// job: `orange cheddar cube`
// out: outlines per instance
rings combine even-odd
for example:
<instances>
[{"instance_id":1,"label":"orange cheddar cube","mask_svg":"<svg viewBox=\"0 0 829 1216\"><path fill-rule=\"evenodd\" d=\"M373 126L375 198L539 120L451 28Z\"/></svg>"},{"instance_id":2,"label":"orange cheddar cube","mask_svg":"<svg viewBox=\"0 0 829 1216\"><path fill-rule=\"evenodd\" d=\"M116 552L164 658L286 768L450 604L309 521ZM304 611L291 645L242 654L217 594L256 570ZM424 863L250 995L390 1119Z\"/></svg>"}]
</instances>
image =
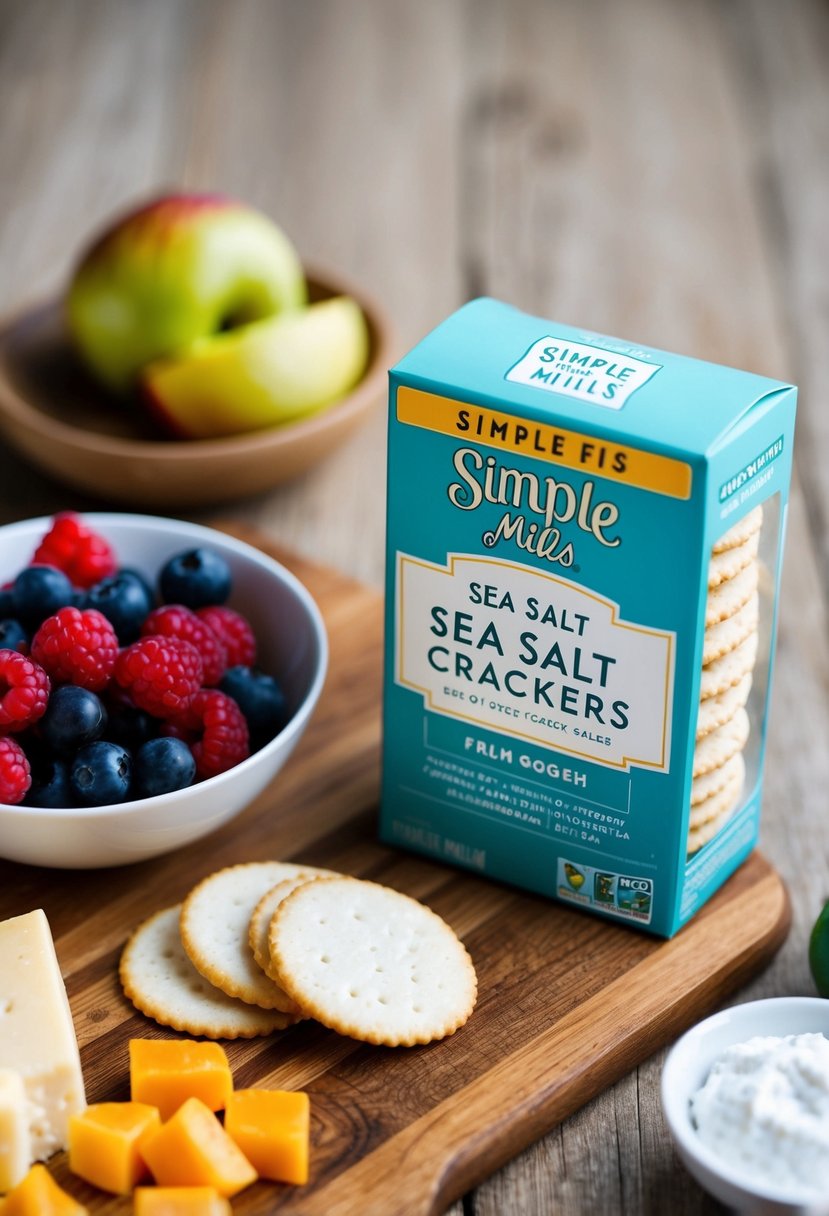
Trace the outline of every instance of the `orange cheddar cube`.
<instances>
[{"instance_id":1,"label":"orange cheddar cube","mask_svg":"<svg viewBox=\"0 0 829 1216\"><path fill-rule=\"evenodd\" d=\"M165 1187L182 1186L186 1187L213 1186L223 1197L231 1197L256 1180L257 1172L206 1105L196 1098L188 1098L174 1115L142 1145L142 1154L156 1182Z\"/></svg>"},{"instance_id":2,"label":"orange cheddar cube","mask_svg":"<svg viewBox=\"0 0 829 1216\"><path fill-rule=\"evenodd\" d=\"M213 1111L222 1110L233 1087L232 1075L225 1051L219 1043L188 1040L132 1039L129 1044L131 1097L134 1101L148 1103L158 1107L163 1121L169 1119L187 1098L196 1097Z\"/></svg>"},{"instance_id":3,"label":"orange cheddar cube","mask_svg":"<svg viewBox=\"0 0 829 1216\"><path fill-rule=\"evenodd\" d=\"M69 1167L72 1172L101 1189L118 1194L129 1194L137 1183L149 1174L141 1153L141 1147L146 1138L159 1129L161 1122L158 1109L154 1106L136 1102L111 1102L92 1105L69 1119Z\"/></svg>"},{"instance_id":4,"label":"orange cheddar cube","mask_svg":"<svg viewBox=\"0 0 829 1216\"><path fill-rule=\"evenodd\" d=\"M134 1216L232 1216L232 1210L229 1202L212 1187L138 1187L134 1193Z\"/></svg>"},{"instance_id":5,"label":"orange cheddar cube","mask_svg":"<svg viewBox=\"0 0 829 1216\"><path fill-rule=\"evenodd\" d=\"M3 1216L89 1216L88 1208L78 1202L57 1184L43 1164L34 1164L24 1178L8 1193L2 1210Z\"/></svg>"},{"instance_id":6,"label":"orange cheddar cube","mask_svg":"<svg viewBox=\"0 0 829 1216\"><path fill-rule=\"evenodd\" d=\"M310 1125L310 1105L307 1093L260 1089L248 1089L234 1092L227 1101L224 1128L263 1178L296 1184L304 1184L308 1181Z\"/></svg>"}]
</instances>

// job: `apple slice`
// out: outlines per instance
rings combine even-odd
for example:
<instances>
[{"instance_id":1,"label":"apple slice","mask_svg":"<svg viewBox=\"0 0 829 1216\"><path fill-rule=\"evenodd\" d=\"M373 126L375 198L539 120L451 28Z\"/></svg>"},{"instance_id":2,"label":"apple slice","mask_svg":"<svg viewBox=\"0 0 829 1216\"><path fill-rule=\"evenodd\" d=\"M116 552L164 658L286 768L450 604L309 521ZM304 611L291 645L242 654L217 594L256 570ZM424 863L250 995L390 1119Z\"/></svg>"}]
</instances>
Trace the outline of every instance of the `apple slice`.
<instances>
[{"instance_id":1,"label":"apple slice","mask_svg":"<svg viewBox=\"0 0 829 1216\"><path fill-rule=\"evenodd\" d=\"M321 409L342 397L360 379L368 359L368 331L363 313L355 301L345 295L197 341L175 357L159 360L146 367L141 380L150 409L169 431L183 438L210 438L273 427Z\"/></svg>"}]
</instances>

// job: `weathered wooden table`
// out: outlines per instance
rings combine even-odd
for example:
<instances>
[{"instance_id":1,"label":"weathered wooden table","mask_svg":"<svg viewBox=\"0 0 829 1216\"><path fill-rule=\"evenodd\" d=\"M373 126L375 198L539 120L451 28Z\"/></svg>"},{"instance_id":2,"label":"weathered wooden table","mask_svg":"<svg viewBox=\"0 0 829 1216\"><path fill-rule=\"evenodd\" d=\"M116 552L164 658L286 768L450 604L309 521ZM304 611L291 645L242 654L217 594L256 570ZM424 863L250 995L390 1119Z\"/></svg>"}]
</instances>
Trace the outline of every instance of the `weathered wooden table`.
<instances>
[{"instance_id":1,"label":"weathered wooden table","mask_svg":"<svg viewBox=\"0 0 829 1216\"><path fill-rule=\"evenodd\" d=\"M549 316L798 382L802 391L767 772L762 846L789 882L794 908L794 930L777 960L743 997L812 993L806 958L807 932L829 889L828 637L829 541L828 414L823 400L829 375L829 10L817 0L736 0L683 5L651 0L479 0L304 0L65 0L1 0L0 21L0 303L4 312L60 289L79 244L118 207L171 185L236 193L278 218L310 261L348 273L383 301L395 320L402 350L473 294L489 293ZM691 1182L672 1154L658 1104L658 1055L470 1194L452 1213L710 1213L718 1208ZM384 420L381 409L347 446L302 480L235 510L280 541L378 586L382 582ZM7 521L66 507L101 506L50 484L3 451L0 455L0 519Z\"/></svg>"}]
</instances>

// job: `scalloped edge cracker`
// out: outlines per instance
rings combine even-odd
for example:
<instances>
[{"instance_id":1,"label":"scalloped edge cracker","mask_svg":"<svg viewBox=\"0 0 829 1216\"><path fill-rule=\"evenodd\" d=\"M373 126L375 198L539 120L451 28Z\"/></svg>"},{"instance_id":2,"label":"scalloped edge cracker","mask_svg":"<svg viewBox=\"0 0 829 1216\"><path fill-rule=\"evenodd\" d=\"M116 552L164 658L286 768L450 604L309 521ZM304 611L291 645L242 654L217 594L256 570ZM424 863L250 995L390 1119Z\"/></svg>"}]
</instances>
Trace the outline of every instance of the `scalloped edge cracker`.
<instances>
[{"instance_id":1,"label":"scalloped edge cracker","mask_svg":"<svg viewBox=\"0 0 829 1216\"><path fill-rule=\"evenodd\" d=\"M759 598L756 592L734 614L705 629L703 644L703 666L706 667L738 646L757 630L759 621Z\"/></svg>"},{"instance_id":2,"label":"scalloped edge cracker","mask_svg":"<svg viewBox=\"0 0 829 1216\"><path fill-rule=\"evenodd\" d=\"M282 994L276 970L272 964L268 939L271 920L278 906L290 893L310 880L313 881L313 876L303 874L299 877L284 879L266 892L258 902L251 916L249 927L249 943L256 963L274 983ZM296 1003L283 993L286 1011L299 1011Z\"/></svg>"},{"instance_id":3,"label":"scalloped edge cracker","mask_svg":"<svg viewBox=\"0 0 829 1216\"><path fill-rule=\"evenodd\" d=\"M269 930L270 956L283 987L305 1013L341 1034L371 1043L395 1046L429 1043L452 1034L468 1020L477 999L477 979L470 956L452 929L432 910L412 898L381 885L352 878L322 878L298 887L276 908Z\"/></svg>"},{"instance_id":4,"label":"scalloped edge cracker","mask_svg":"<svg viewBox=\"0 0 829 1216\"><path fill-rule=\"evenodd\" d=\"M692 806L689 819L689 833L698 829L734 807L741 794L745 779L745 764L742 753L738 753L732 758L735 763L731 764L725 783L717 790L702 801Z\"/></svg>"},{"instance_id":5,"label":"scalloped edge cracker","mask_svg":"<svg viewBox=\"0 0 829 1216\"><path fill-rule=\"evenodd\" d=\"M740 707L733 717L699 741L694 752L693 769L693 777L697 778L721 767L746 745L750 730L750 723L746 710Z\"/></svg>"},{"instance_id":6,"label":"scalloped edge cracker","mask_svg":"<svg viewBox=\"0 0 829 1216\"><path fill-rule=\"evenodd\" d=\"M739 682L747 674L752 673L755 665L759 643L759 636L756 629L742 642L733 649L702 668L700 694L702 700L717 696Z\"/></svg>"},{"instance_id":7,"label":"scalloped edge cracker","mask_svg":"<svg viewBox=\"0 0 829 1216\"><path fill-rule=\"evenodd\" d=\"M723 582L734 577L745 567L756 559L759 548L760 535L759 530L751 534L741 543L731 548L720 551L714 551L709 562L708 573L708 585L709 591L717 587Z\"/></svg>"},{"instance_id":8,"label":"scalloped edge cracker","mask_svg":"<svg viewBox=\"0 0 829 1216\"><path fill-rule=\"evenodd\" d=\"M706 627L712 626L735 614L751 597L758 588L759 574L759 566L757 562L751 562L730 579L724 581L709 592L706 603L705 622Z\"/></svg>"},{"instance_id":9,"label":"scalloped edge cracker","mask_svg":"<svg viewBox=\"0 0 829 1216\"><path fill-rule=\"evenodd\" d=\"M152 914L134 930L122 952L119 968L119 976L125 995L140 1012L163 1025L184 1033L215 1039L251 1038L284 1029L293 1024L295 1018L280 1012L263 1010L227 996L201 976L192 965L184 950L179 933L180 904Z\"/></svg>"},{"instance_id":10,"label":"scalloped edge cracker","mask_svg":"<svg viewBox=\"0 0 829 1216\"><path fill-rule=\"evenodd\" d=\"M692 780L691 798L690 800L692 808L701 803L724 787L730 781L733 774L739 765L742 758L738 753L719 766Z\"/></svg>"},{"instance_id":11,"label":"scalloped edge cracker","mask_svg":"<svg viewBox=\"0 0 829 1216\"><path fill-rule=\"evenodd\" d=\"M753 680L753 672L748 672L739 681L715 696L701 700L696 724L696 736L697 742L730 720L738 710L747 704Z\"/></svg>"},{"instance_id":12,"label":"scalloped edge cracker","mask_svg":"<svg viewBox=\"0 0 829 1216\"><path fill-rule=\"evenodd\" d=\"M284 879L305 876L329 875L333 872L276 860L236 864L214 872L195 885L182 904L180 931L184 950L196 970L224 993L261 1008L280 1010L285 1003L285 995L255 962L249 941L249 924L254 909L264 893Z\"/></svg>"},{"instance_id":13,"label":"scalloped edge cracker","mask_svg":"<svg viewBox=\"0 0 829 1216\"><path fill-rule=\"evenodd\" d=\"M740 792L738 791L733 801L725 804L724 808L715 816L697 828L691 829L688 834L687 852L688 856L695 854L705 845L711 841L726 825L735 813L739 802Z\"/></svg>"},{"instance_id":14,"label":"scalloped edge cracker","mask_svg":"<svg viewBox=\"0 0 829 1216\"><path fill-rule=\"evenodd\" d=\"M712 548L712 553L716 555L726 550L737 547L742 544L761 529L763 518L763 508L761 504L751 510L716 541Z\"/></svg>"}]
</instances>

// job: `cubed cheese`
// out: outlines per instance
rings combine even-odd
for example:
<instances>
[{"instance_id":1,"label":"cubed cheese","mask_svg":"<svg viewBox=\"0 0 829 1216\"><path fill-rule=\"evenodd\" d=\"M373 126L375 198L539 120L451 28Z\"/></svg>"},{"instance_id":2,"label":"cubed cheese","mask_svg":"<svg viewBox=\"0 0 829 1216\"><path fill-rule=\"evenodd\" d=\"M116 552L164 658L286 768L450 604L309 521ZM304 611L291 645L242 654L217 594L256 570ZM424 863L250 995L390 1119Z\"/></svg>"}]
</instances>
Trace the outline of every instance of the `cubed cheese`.
<instances>
[{"instance_id":1,"label":"cubed cheese","mask_svg":"<svg viewBox=\"0 0 829 1216\"><path fill-rule=\"evenodd\" d=\"M231 1204L212 1187L139 1187L134 1194L134 1216L232 1216Z\"/></svg>"},{"instance_id":2,"label":"cubed cheese","mask_svg":"<svg viewBox=\"0 0 829 1216\"><path fill-rule=\"evenodd\" d=\"M0 1194L4 1194L23 1179L32 1161L28 1114L24 1088L20 1075L16 1070L0 1067Z\"/></svg>"},{"instance_id":3,"label":"cubed cheese","mask_svg":"<svg viewBox=\"0 0 829 1216\"><path fill-rule=\"evenodd\" d=\"M42 909L0 922L0 1067L14 1068L20 1074L29 1104L31 1151L33 1160L44 1160L68 1144L68 1119L86 1105L78 1048L68 1001L47 919Z\"/></svg>"},{"instance_id":4,"label":"cubed cheese","mask_svg":"<svg viewBox=\"0 0 829 1216\"><path fill-rule=\"evenodd\" d=\"M31 1167L25 1177L7 1196L2 1212L2 1216L89 1216L89 1210L61 1188L51 1176L45 1166L37 1164Z\"/></svg>"},{"instance_id":5,"label":"cubed cheese","mask_svg":"<svg viewBox=\"0 0 829 1216\"><path fill-rule=\"evenodd\" d=\"M213 1111L222 1110L233 1087L232 1075L225 1051L219 1043L190 1040L134 1039L129 1043L131 1097L136 1101L158 1106L162 1120L168 1120L188 1097L197 1097Z\"/></svg>"},{"instance_id":6,"label":"cubed cheese","mask_svg":"<svg viewBox=\"0 0 829 1216\"><path fill-rule=\"evenodd\" d=\"M141 1155L141 1144L160 1127L161 1121L157 1107L135 1102L97 1103L72 1116L69 1128L69 1167L75 1174L104 1190L119 1194L129 1194L137 1183L148 1176L149 1172Z\"/></svg>"},{"instance_id":7,"label":"cubed cheese","mask_svg":"<svg viewBox=\"0 0 829 1216\"><path fill-rule=\"evenodd\" d=\"M164 1186L213 1186L222 1196L231 1197L258 1179L256 1171L224 1129L213 1113L198 1098L188 1098L170 1119L142 1145L142 1154L156 1182Z\"/></svg>"},{"instance_id":8,"label":"cubed cheese","mask_svg":"<svg viewBox=\"0 0 829 1216\"><path fill-rule=\"evenodd\" d=\"M261 1089L248 1089L234 1092L227 1101L224 1128L246 1156L261 1177L294 1184L304 1184L308 1178L310 1115L309 1097L306 1093Z\"/></svg>"}]
</instances>

